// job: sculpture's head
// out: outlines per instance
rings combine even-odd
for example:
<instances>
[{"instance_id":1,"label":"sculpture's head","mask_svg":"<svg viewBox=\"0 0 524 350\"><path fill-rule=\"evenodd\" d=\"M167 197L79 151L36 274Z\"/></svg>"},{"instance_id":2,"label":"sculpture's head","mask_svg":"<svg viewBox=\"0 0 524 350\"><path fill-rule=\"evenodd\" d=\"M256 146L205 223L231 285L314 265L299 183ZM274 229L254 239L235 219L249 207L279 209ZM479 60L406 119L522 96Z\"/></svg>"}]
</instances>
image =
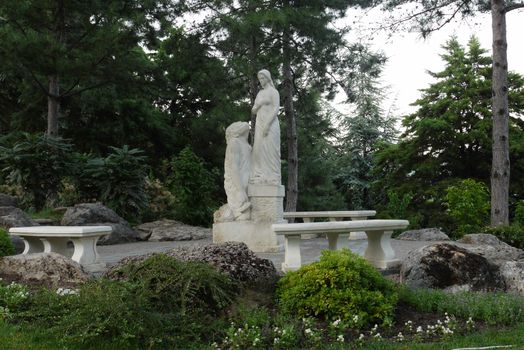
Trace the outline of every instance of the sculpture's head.
<instances>
[{"instance_id":1,"label":"sculpture's head","mask_svg":"<svg viewBox=\"0 0 524 350\"><path fill-rule=\"evenodd\" d=\"M250 130L249 125L247 122L234 122L226 128L226 141L228 141L233 138L244 138L247 140L248 135Z\"/></svg>"},{"instance_id":2,"label":"sculpture's head","mask_svg":"<svg viewBox=\"0 0 524 350\"><path fill-rule=\"evenodd\" d=\"M268 84L273 87L274 87L273 81L272 80L271 75L269 71L265 69L263 69L259 71L257 75L259 81L262 87L264 87Z\"/></svg>"}]
</instances>

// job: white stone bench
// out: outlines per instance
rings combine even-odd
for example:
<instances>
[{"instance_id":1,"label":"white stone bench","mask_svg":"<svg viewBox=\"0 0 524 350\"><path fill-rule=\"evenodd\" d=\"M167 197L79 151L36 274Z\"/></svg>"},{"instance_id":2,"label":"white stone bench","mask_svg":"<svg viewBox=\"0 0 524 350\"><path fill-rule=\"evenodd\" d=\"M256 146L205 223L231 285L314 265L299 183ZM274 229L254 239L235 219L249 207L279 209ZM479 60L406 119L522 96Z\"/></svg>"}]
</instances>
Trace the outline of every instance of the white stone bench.
<instances>
[{"instance_id":1,"label":"white stone bench","mask_svg":"<svg viewBox=\"0 0 524 350\"><path fill-rule=\"evenodd\" d=\"M295 270L301 267L301 258L300 247L302 234L326 233L329 243L329 249L334 250L340 248L338 241L338 236L349 232L362 231L366 233L368 240L368 245L366 250L364 256L370 263L379 268L387 268L400 262L396 259L395 253L391 245L391 235L393 230L406 228L410 223L406 220L375 220L347 221L321 222L282 224L273 224L272 228L276 235L285 237L285 257L282 266L283 271Z\"/></svg>"},{"instance_id":2,"label":"white stone bench","mask_svg":"<svg viewBox=\"0 0 524 350\"><path fill-rule=\"evenodd\" d=\"M318 218L327 219L330 221L340 221L348 218L351 220L365 220L369 217L372 217L376 215L376 211L372 210L361 210L359 211L320 211L298 212L284 212L284 219L294 218L298 218L302 219L304 223L314 222L313 221ZM348 240L366 239L366 236L364 232L351 232L346 235ZM302 239L307 238L305 239L316 237L316 233L311 235L302 235Z\"/></svg>"},{"instance_id":3,"label":"white stone bench","mask_svg":"<svg viewBox=\"0 0 524 350\"><path fill-rule=\"evenodd\" d=\"M24 240L25 248L22 254L45 252L55 252L63 255L69 257L83 266L85 270L92 272L99 271L105 268L105 263L100 260L96 246L98 239L102 236L112 233L112 226L34 226L32 227L15 227L10 229L9 233L20 237ZM75 247L71 255L66 245L70 240Z\"/></svg>"}]
</instances>

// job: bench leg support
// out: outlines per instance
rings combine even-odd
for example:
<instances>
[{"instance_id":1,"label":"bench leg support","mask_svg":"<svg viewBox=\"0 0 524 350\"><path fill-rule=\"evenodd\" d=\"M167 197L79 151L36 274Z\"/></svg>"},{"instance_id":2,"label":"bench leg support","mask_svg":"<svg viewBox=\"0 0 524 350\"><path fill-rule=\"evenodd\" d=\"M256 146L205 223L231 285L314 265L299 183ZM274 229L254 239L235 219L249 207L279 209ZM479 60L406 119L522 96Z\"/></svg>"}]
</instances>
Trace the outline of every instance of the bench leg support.
<instances>
[{"instance_id":1,"label":"bench leg support","mask_svg":"<svg viewBox=\"0 0 524 350\"><path fill-rule=\"evenodd\" d=\"M24 250L22 254L24 254L39 253L44 252L44 245L40 238L30 237L20 237L23 239L24 245Z\"/></svg>"},{"instance_id":2,"label":"bench leg support","mask_svg":"<svg viewBox=\"0 0 524 350\"><path fill-rule=\"evenodd\" d=\"M377 268L385 269L393 266L398 264L399 262L391 245L391 237L392 231L367 231L366 234L368 238L368 245L364 255L367 260Z\"/></svg>"},{"instance_id":3,"label":"bench leg support","mask_svg":"<svg viewBox=\"0 0 524 350\"><path fill-rule=\"evenodd\" d=\"M282 271L284 272L296 270L301 267L301 256L300 249L301 235L300 234L296 235L285 235L285 254L284 261L282 264Z\"/></svg>"},{"instance_id":4,"label":"bench leg support","mask_svg":"<svg viewBox=\"0 0 524 350\"><path fill-rule=\"evenodd\" d=\"M63 255L67 257L71 257L71 254L68 249L67 246L68 239L66 238L52 237L45 237L47 238L42 238L42 240L44 247L44 252L55 252L59 254Z\"/></svg>"},{"instance_id":5,"label":"bench leg support","mask_svg":"<svg viewBox=\"0 0 524 350\"><path fill-rule=\"evenodd\" d=\"M96 247L96 244L99 238L100 237L83 237L79 238L71 238L74 245L74 251L72 259L82 265L86 271L92 272L99 271L105 268L105 263L100 260Z\"/></svg>"}]
</instances>

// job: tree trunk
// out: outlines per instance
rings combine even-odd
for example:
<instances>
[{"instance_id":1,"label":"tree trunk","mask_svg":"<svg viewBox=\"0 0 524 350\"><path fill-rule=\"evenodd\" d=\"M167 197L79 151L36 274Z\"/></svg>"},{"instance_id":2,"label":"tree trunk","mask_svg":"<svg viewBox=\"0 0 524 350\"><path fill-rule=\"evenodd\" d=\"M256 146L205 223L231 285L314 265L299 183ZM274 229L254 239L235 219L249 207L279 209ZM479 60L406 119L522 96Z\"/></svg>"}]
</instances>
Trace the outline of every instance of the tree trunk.
<instances>
[{"instance_id":1,"label":"tree trunk","mask_svg":"<svg viewBox=\"0 0 524 350\"><path fill-rule=\"evenodd\" d=\"M284 89L284 109L286 118L287 130L288 171L288 175L286 193L286 203L285 212L296 211L298 196L298 155L297 130L293 102L293 85L291 67L291 55L290 50L291 34L289 28L283 30L283 67Z\"/></svg>"},{"instance_id":2,"label":"tree trunk","mask_svg":"<svg viewBox=\"0 0 524 350\"><path fill-rule=\"evenodd\" d=\"M506 33L505 4L504 0L492 0L491 5L493 40L493 47L492 104L493 121L492 142L491 200L491 226L507 225L509 222L509 210L508 208L509 196L510 163L509 152L509 122L508 99L508 81L507 46Z\"/></svg>"},{"instance_id":3,"label":"tree trunk","mask_svg":"<svg viewBox=\"0 0 524 350\"><path fill-rule=\"evenodd\" d=\"M47 135L52 136L58 136L58 116L60 108L59 91L59 79L58 75L50 75L49 78L48 108L47 121Z\"/></svg>"}]
</instances>

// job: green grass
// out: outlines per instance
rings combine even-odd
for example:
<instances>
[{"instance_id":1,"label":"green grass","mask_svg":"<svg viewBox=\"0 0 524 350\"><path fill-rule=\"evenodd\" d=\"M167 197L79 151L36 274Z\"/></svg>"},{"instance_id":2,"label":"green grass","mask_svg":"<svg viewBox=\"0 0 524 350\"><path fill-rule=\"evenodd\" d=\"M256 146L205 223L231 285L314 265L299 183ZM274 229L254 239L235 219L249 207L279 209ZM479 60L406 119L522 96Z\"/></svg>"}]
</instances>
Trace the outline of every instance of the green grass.
<instances>
[{"instance_id":1,"label":"green grass","mask_svg":"<svg viewBox=\"0 0 524 350\"><path fill-rule=\"evenodd\" d=\"M42 210L35 212L31 212L30 215L33 219L51 219L54 221L59 221L63 218L63 213L56 212L53 208L43 208Z\"/></svg>"},{"instance_id":2,"label":"green grass","mask_svg":"<svg viewBox=\"0 0 524 350\"><path fill-rule=\"evenodd\" d=\"M498 293L468 292L462 292L454 294L446 293L440 290L418 289L420 290L410 290L402 287L399 299L413 306L418 310L424 312L431 312L442 313L447 312L451 315L464 318L472 317L476 321L481 321L491 325L501 326L514 324L518 322L524 322L524 297L512 294L499 292Z\"/></svg>"}]
</instances>

